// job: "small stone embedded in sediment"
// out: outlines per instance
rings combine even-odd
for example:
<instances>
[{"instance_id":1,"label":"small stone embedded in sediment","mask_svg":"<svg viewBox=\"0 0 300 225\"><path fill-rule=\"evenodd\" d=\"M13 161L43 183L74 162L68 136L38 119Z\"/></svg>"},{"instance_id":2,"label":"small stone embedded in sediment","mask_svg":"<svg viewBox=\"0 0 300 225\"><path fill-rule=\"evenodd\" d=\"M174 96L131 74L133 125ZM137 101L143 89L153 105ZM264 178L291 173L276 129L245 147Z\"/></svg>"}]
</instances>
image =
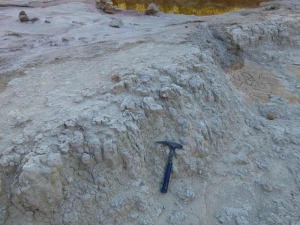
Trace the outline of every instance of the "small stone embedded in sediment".
<instances>
[{"instance_id":1,"label":"small stone embedded in sediment","mask_svg":"<svg viewBox=\"0 0 300 225\"><path fill-rule=\"evenodd\" d=\"M122 20L118 19L114 19L110 22L109 26L117 28L120 28L123 24Z\"/></svg>"},{"instance_id":2,"label":"small stone embedded in sediment","mask_svg":"<svg viewBox=\"0 0 300 225\"><path fill-rule=\"evenodd\" d=\"M68 42L70 40L68 38L64 37L62 37L62 42Z\"/></svg>"},{"instance_id":3,"label":"small stone embedded in sediment","mask_svg":"<svg viewBox=\"0 0 300 225\"><path fill-rule=\"evenodd\" d=\"M273 186L271 184L267 183L268 184L263 184L262 186L264 191L265 190L267 192L272 192L273 190Z\"/></svg>"},{"instance_id":4,"label":"small stone embedded in sediment","mask_svg":"<svg viewBox=\"0 0 300 225\"><path fill-rule=\"evenodd\" d=\"M146 11L145 9L145 14L148 15L155 15L159 12L159 8L156 4L152 3L147 7Z\"/></svg>"},{"instance_id":5,"label":"small stone embedded in sediment","mask_svg":"<svg viewBox=\"0 0 300 225\"><path fill-rule=\"evenodd\" d=\"M108 2L104 4L103 11L106 13L110 14L114 14L115 12L115 8L113 7L113 3L112 2Z\"/></svg>"},{"instance_id":6,"label":"small stone embedded in sediment","mask_svg":"<svg viewBox=\"0 0 300 225\"><path fill-rule=\"evenodd\" d=\"M91 162L91 158L89 154L85 153L83 154L81 159L83 164L87 165Z\"/></svg>"},{"instance_id":7,"label":"small stone embedded in sediment","mask_svg":"<svg viewBox=\"0 0 300 225\"><path fill-rule=\"evenodd\" d=\"M111 76L111 80L116 82L120 82L121 80L120 76L116 74L112 74Z\"/></svg>"},{"instance_id":8,"label":"small stone embedded in sediment","mask_svg":"<svg viewBox=\"0 0 300 225\"><path fill-rule=\"evenodd\" d=\"M110 0L96 0L96 8L101 9L106 13L110 14L114 14L115 12L115 7L114 9L113 2Z\"/></svg>"},{"instance_id":9,"label":"small stone embedded in sediment","mask_svg":"<svg viewBox=\"0 0 300 225\"><path fill-rule=\"evenodd\" d=\"M29 20L29 18L25 12L26 11L21 11L19 14L19 18L20 22L28 22Z\"/></svg>"},{"instance_id":10,"label":"small stone embedded in sediment","mask_svg":"<svg viewBox=\"0 0 300 225\"><path fill-rule=\"evenodd\" d=\"M268 113L266 117L268 120L272 120L276 119L276 118L275 114L269 113L269 115Z\"/></svg>"}]
</instances>

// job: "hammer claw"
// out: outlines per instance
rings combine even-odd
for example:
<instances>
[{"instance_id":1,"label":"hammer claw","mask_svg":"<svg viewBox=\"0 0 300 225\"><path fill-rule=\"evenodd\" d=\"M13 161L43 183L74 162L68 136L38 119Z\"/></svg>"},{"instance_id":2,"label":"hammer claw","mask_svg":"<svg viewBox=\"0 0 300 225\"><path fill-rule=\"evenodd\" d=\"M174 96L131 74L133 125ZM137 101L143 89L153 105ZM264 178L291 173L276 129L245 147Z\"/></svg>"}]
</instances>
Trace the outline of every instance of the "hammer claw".
<instances>
[{"instance_id":1,"label":"hammer claw","mask_svg":"<svg viewBox=\"0 0 300 225\"><path fill-rule=\"evenodd\" d=\"M180 144L175 142L167 141L157 141L156 143L165 145L172 148L173 149L181 149L184 147Z\"/></svg>"}]
</instances>

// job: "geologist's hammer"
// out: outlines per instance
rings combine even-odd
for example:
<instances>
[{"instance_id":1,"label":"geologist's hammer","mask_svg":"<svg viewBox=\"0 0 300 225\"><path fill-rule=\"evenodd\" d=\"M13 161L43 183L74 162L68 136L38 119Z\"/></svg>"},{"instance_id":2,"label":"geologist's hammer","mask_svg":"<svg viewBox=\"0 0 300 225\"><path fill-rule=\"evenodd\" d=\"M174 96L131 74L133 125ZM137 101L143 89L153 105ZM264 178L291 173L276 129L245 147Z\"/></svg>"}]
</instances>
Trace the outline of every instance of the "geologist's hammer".
<instances>
[{"instance_id":1,"label":"geologist's hammer","mask_svg":"<svg viewBox=\"0 0 300 225\"><path fill-rule=\"evenodd\" d=\"M163 193L167 193L170 177L172 170L172 162L175 151L175 149L182 149L183 147L182 145L174 142L168 141L158 141L155 143L160 144L162 144L168 146L170 151L169 152L169 153L166 170L165 173L163 184L161 191Z\"/></svg>"}]
</instances>

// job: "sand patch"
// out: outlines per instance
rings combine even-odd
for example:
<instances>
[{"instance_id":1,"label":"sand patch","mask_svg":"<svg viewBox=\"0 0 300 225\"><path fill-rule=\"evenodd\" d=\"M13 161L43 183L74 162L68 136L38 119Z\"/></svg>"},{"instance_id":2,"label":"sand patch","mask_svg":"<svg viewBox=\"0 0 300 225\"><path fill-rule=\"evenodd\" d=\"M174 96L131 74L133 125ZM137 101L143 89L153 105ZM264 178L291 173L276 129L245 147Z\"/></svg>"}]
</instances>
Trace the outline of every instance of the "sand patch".
<instances>
[{"instance_id":1,"label":"sand patch","mask_svg":"<svg viewBox=\"0 0 300 225\"><path fill-rule=\"evenodd\" d=\"M245 66L239 69L228 72L230 80L236 88L244 93L247 100L258 102L268 102L270 95L278 95L286 98L289 102L294 103L299 103L300 99L299 97L287 92L284 88L283 84L278 80L272 72L259 65L255 63L251 62L252 63L246 63ZM300 80L300 71L296 70L297 73Z\"/></svg>"}]
</instances>

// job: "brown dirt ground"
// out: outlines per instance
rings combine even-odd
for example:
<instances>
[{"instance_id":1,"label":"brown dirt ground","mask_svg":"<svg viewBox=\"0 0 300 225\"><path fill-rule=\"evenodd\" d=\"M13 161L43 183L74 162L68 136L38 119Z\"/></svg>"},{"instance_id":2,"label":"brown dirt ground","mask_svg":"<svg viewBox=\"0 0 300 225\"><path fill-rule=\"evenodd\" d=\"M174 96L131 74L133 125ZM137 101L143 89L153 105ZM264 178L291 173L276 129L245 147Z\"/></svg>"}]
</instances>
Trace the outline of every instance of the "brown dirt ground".
<instances>
[{"instance_id":1,"label":"brown dirt ground","mask_svg":"<svg viewBox=\"0 0 300 225\"><path fill-rule=\"evenodd\" d=\"M291 103L300 103L300 98L286 91L282 83L276 78L274 74L261 66L255 63L247 63L241 68L239 68L228 73L229 79L236 88L244 93L247 100L258 102L268 102L270 95L278 95L283 97ZM300 82L300 67L296 67L290 67L289 70L298 76Z\"/></svg>"}]
</instances>

